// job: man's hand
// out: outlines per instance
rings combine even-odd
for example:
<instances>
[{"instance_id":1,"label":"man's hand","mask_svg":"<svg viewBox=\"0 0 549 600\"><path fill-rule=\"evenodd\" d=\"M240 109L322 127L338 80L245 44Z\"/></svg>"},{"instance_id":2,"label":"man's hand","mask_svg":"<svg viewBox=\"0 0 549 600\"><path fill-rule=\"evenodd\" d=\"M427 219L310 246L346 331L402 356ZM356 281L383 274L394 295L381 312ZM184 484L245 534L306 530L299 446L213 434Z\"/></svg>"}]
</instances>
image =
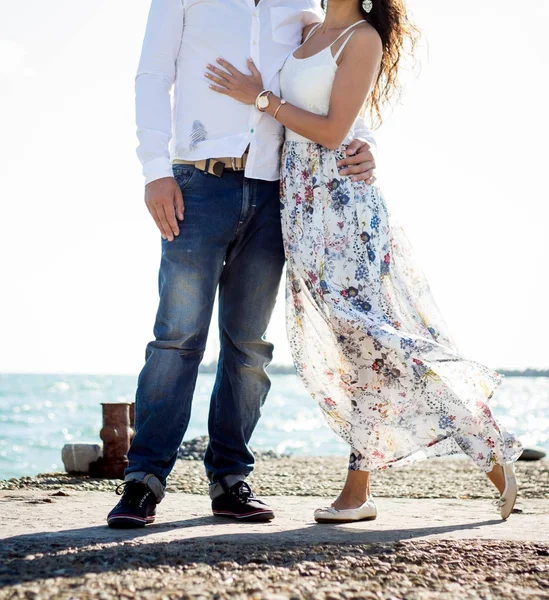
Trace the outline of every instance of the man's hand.
<instances>
[{"instance_id":1,"label":"man's hand","mask_svg":"<svg viewBox=\"0 0 549 600\"><path fill-rule=\"evenodd\" d=\"M159 230L163 238L171 242L179 233L179 226L177 220L183 221L184 207L182 193L174 177L165 177L151 182L145 186L145 203Z\"/></svg>"},{"instance_id":2,"label":"man's hand","mask_svg":"<svg viewBox=\"0 0 549 600\"><path fill-rule=\"evenodd\" d=\"M374 157L370 149L370 145L365 141L358 139L354 139L347 148L347 157L337 162L337 166L340 167L339 174L343 176L351 175L351 181L359 181L363 180L368 184L372 184L376 181L375 172L376 165Z\"/></svg>"}]
</instances>

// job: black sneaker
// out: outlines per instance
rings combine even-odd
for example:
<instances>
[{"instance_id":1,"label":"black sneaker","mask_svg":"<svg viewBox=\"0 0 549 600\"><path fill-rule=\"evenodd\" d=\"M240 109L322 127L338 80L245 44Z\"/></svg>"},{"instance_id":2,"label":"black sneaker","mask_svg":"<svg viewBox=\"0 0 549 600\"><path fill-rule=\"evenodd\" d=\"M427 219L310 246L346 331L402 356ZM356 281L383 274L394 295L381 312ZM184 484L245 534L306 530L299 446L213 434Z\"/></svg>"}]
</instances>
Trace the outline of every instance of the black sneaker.
<instances>
[{"instance_id":1,"label":"black sneaker","mask_svg":"<svg viewBox=\"0 0 549 600\"><path fill-rule=\"evenodd\" d=\"M155 518L157 501L154 493L147 485L137 481L125 481L116 488L116 495L123 495L119 502L110 512L107 517L108 526L114 528L132 528L143 527L147 524L154 522Z\"/></svg>"},{"instance_id":2,"label":"black sneaker","mask_svg":"<svg viewBox=\"0 0 549 600\"><path fill-rule=\"evenodd\" d=\"M238 519L244 521L263 522L272 520L274 517L274 512L267 504L255 497L249 485L244 481L240 481L230 487L226 486L223 481L220 481L225 493L212 500L212 509L214 516L232 518Z\"/></svg>"}]
</instances>

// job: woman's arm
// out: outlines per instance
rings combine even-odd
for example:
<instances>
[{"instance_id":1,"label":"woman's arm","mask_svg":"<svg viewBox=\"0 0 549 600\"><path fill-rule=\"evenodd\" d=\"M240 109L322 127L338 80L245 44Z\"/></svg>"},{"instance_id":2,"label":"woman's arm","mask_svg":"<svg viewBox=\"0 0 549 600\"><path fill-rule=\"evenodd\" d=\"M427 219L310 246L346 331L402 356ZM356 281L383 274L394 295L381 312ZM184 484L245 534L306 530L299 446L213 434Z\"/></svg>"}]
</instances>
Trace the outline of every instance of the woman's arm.
<instances>
[{"instance_id":1,"label":"woman's arm","mask_svg":"<svg viewBox=\"0 0 549 600\"><path fill-rule=\"evenodd\" d=\"M330 149L338 148L348 133L357 116L360 112L375 81L382 53L381 41L374 28L361 26L351 38L343 51L332 89L329 112L326 116L318 115L288 104L281 107L277 114L277 119L290 130ZM266 111L273 116L279 105L279 101L275 96Z\"/></svg>"},{"instance_id":2,"label":"woman's arm","mask_svg":"<svg viewBox=\"0 0 549 600\"><path fill-rule=\"evenodd\" d=\"M331 149L337 148L344 139L364 104L377 75L382 53L381 39L373 28L361 26L355 33L345 48L335 79L330 100L330 107L328 115L324 116L306 111L287 103L282 106L277 114L277 120L294 132ZM262 89L261 75L250 60L249 64L252 76L245 76L225 61L219 58L218 62L227 70L222 70L209 65L210 73L206 75L213 83L211 88L247 104L253 104ZM280 98L271 94L269 98L270 104L266 111L272 117L281 104Z\"/></svg>"}]
</instances>

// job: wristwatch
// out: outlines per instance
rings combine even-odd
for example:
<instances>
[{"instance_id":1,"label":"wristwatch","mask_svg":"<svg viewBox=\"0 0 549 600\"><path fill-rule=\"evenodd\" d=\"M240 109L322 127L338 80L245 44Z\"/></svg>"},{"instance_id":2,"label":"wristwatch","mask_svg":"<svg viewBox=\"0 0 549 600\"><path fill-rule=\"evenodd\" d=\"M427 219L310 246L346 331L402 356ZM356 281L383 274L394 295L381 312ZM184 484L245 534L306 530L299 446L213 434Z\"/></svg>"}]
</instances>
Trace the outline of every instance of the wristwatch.
<instances>
[{"instance_id":1,"label":"wristwatch","mask_svg":"<svg viewBox=\"0 0 549 600\"><path fill-rule=\"evenodd\" d=\"M257 97L255 103L256 108L261 112L265 112L270 105L269 96L272 92L269 90L263 90Z\"/></svg>"}]
</instances>

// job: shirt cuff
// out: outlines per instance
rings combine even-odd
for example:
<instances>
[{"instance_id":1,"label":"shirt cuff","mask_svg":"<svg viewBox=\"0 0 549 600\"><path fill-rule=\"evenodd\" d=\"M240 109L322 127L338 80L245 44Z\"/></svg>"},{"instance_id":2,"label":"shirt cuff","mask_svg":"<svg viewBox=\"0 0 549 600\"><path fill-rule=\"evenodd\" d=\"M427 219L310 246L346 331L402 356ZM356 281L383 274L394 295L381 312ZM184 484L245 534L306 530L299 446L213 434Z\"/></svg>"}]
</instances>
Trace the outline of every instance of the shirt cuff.
<instances>
[{"instance_id":1,"label":"shirt cuff","mask_svg":"<svg viewBox=\"0 0 549 600\"><path fill-rule=\"evenodd\" d=\"M143 164L143 174L145 178L145 185L159 179L167 177L173 177L173 171L170 159L166 157L163 157L154 159Z\"/></svg>"},{"instance_id":2,"label":"shirt cuff","mask_svg":"<svg viewBox=\"0 0 549 600\"><path fill-rule=\"evenodd\" d=\"M370 131L365 132L359 129L354 132L353 139L360 139L365 141L369 144L372 155L376 158L378 157L378 150L376 141L373 137Z\"/></svg>"}]
</instances>

